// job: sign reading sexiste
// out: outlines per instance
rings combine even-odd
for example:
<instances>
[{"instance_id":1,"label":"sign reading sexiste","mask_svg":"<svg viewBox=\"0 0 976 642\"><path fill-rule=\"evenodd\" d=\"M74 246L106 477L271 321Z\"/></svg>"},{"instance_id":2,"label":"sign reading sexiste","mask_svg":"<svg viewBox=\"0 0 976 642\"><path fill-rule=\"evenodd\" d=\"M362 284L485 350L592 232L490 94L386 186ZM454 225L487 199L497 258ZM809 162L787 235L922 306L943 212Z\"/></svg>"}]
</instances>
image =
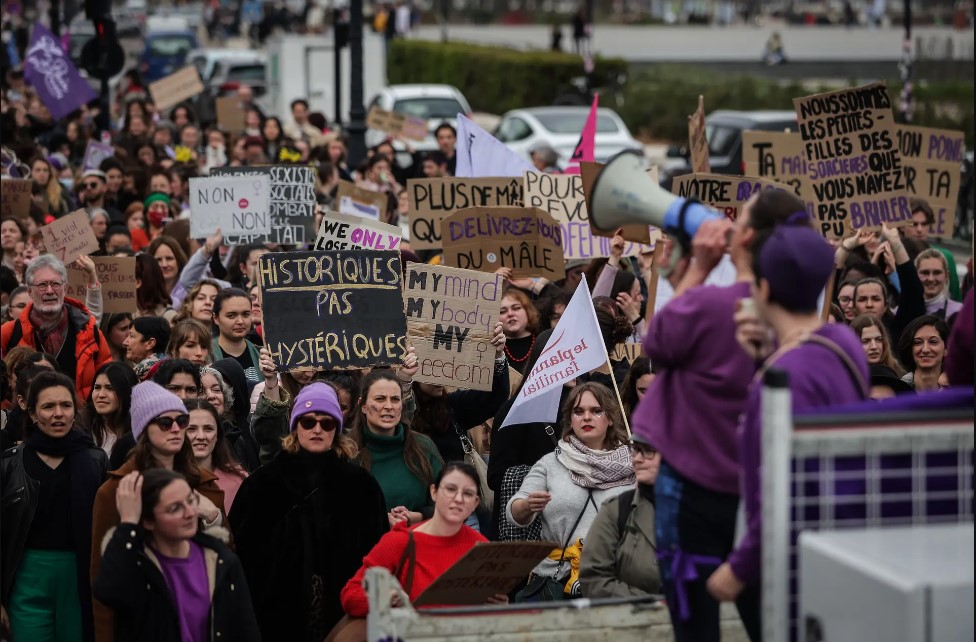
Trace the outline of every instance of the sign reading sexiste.
<instances>
[{"instance_id":1,"label":"sign reading sexiste","mask_svg":"<svg viewBox=\"0 0 976 642\"><path fill-rule=\"evenodd\" d=\"M264 311L265 343L278 370L285 371L301 367L318 369L359 368L400 363L406 351L406 328L401 291L401 272L399 251L355 250L271 253L262 256L259 264L260 286Z\"/></svg>"},{"instance_id":2,"label":"sign reading sexiste","mask_svg":"<svg viewBox=\"0 0 976 642\"><path fill-rule=\"evenodd\" d=\"M504 284L503 277L490 273L409 262L406 269L403 295L409 342L416 349L419 369L413 380L424 383L480 390L491 390L494 373L495 350L491 342L494 327L498 319Z\"/></svg>"}]
</instances>

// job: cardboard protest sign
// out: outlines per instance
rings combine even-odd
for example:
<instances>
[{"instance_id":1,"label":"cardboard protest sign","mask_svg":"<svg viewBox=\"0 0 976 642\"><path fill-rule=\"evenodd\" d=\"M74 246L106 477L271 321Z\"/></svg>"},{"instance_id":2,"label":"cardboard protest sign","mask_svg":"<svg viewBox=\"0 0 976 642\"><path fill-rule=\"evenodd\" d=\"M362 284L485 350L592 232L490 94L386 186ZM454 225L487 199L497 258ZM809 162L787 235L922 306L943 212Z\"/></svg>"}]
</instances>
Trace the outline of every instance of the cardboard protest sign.
<instances>
[{"instance_id":1,"label":"cardboard protest sign","mask_svg":"<svg viewBox=\"0 0 976 642\"><path fill-rule=\"evenodd\" d=\"M609 356L611 360L615 361L626 360L632 364L636 359L642 355L642 344L637 342L625 342L616 344L613 351Z\"/></svg>"},{"instance_id":2,"label":"cardboard protest sign","mask_svg":"<svg viewBox=\"0 0 976 642\"><path fill-rule=\"evenodd\" d=\"M414 116L410 116L399 112L387 111L375 106L370 109L367 118L367 127L385 132L397 137L420 141L424 141L428 133L428 125L427 120Z\"/></svg>"},{"instance_id":3,"label":"cardboard protest sign","mask_svg":"<svg viewBox=\"0 0 976 642\"><path fill-rule=\"evenodd\" d=\"M789 186L767 179L755 177L711 174L689 174L675 177L673 181L672 192L680 197L693 197L714 208L732 220L737 218L742 206L753 194L770 189L792 190Z\"/></svg>"},{"instance_id":4,"label":"cardboard protest sign","mask_svg":"<svg viewBox=\"0 0 976 642\"><path fill-rule=\"evenodd\" d=\"M261 242L283 245L303 246L312 242L317 232L315 225L315 169L309 166L289 165L278 166L232 167L213 168L210 173L210 177L243 177L268 176L270 183L270 205L271 233L257 233L234 236L224 232L224 244L229 245L244 245Z\"/></svg>"},{"instance_id":5,"label":"cardboard protest sign","mask_svg":"<svg viewBox=\"0 0 976 642\"><path fill-rule=\"evenodd\" d=\"M189 179L190 236L197 239L211 236L219 229L226 236L266 235L270 233L272 228L270 212L270 177L266 175L235 177L197 177Z\"/></svg>"},{"instance_id":6,"label":"cardboard protest sign","mask_svg":"<svg viewBox=\"0 0 976 642\"><path fill-rule=\"evenodd\" d=\"M91 226L88 214L82 209L54 221L40 228L44 244L47 252L55 256L64 263L70 263L77 259L79 255L87 255L99 250L99 245Z\"/></svg>"},{"instance_id":7,"label":"cardboard protest sign","mask_svg":"<svg viewBox=\"0 0 976 642\"><path fill-rule=\"evenodd\" d=\"M588 212L591 208L591 189L604 164L595 162L580 162L580 174L584 198ZM635 224L621 227L622 236L627 240L653 247L654 243L652 236L653 226ZM612 238L616 230L604 231L591 224L592 235ZM658 169L656 165L648 169L648 177L655 183L659 183Z\"/></svg>"},{"instance_id":8,"label":"cardboard protest sign","mask_svg":"<svg viewBox=\"0 0 976 642\"><path fill-rule=\"evenodd\" d=\"M961 167L966 149L964 132L959 131L902 125L898 125L898 146L902 156L907 190L912 195L926 200L933 210L936 219L929 232L937 237L952 237L958 203L958 195L961 184Z\"/></svg>"},{"instance_id":9,"label":"cardboard protest sign","mask_svg":"<svg viewBox=\"0 0 976 642\"><path fill-rule=\"evenodd\" d=\"M340 212L348 215L366 217L378 220L384 217L388 207L389 201L387 194L373 191L359 187L348 181L340 180L336 196Z\"/></svg>"},{"instance_id":10,"label":"cardboard protest sign","mask_svg":"<svg viewBox=\"0 0 976 642\"><path fill-rule=\"evenodd\" d=\"M400 363L406 352L406 328L401 291L401 273L399 251L355 250L269 253L262 256L259 263L259 284L263 306L263 323L265 343L278 370L285 371L301 367L318 369L361 368Z\"/></svg>"},{"instance_id":11,"label":"cardboard protest sign","mask_svg":"<svg viewBox=\"0 0 976 642\"><path fill-rule=\"evenodd\" d=\"M136 260L134 257L91 257L96 267L96 273L101 287L103 312L110 313L137 312ZM89 279L86 271L67 263L68 281L66 295L82 301L86 300Z\"/></svg>"},{"instance_id":12,"label":"cardboard protest sign","mask_svg":"<svg viewBox=\"0 0 976 642\"><path fill-rule=\"evenodd\" d=\"M695 113L688 116L689 139L690 159L693 173L710 173L709 149L706 132L704 105L704 98L700 95L698 99L698 105Z\"/></svg>"},{"instance_id":13,"label":"cardboard protest sign","mask_svg":"<svg viewBox=\"0 0 976 642\"><path fill-rule=\"evenodd\" d=\"M494 373L495 348L491 343L494 326L498 320L504 284L502 277L484 272L410 262L405 270L403 295L409 343L416 349L419 367L413 381L478 390L491 390Z\"/></svg>"},{"instance_id":14,"label":"cardboard protest sign","mask_svg":"<svg viewBox=\"0 0 976 642\"><path fill-rule=\"evenodd\" d=\"M399 227L356 216L349 216L338 212L326 211L323 215L317 238L314 246L314 250L342 250L360 248L378 250L399 250L401 239L401 231Z\"/></svg>"},{"instance_id":15,"label":"cardboard protest sign","mask_svg":"<svg viewBox=\"0 0 976 642\"><path fill-rule=\"evenodd\" d=\"M443 251L443 265L490 272L502 267L511 268L513 278L542 276L551 281L557 281L565 277L564 257L562 249L562 234L558 223L546 212L537 208L517 208L501 207L495 208L473 207L459 210L442 221Z\"/></svg>"},{"instance_id":16,"label":"cardboard protest sign","mask_svg":"<svg viewBox=\"0 0 976 642\"><path fill-rule=\"evenodd\" d=\"M591 228L583 190L582 175L565 175L528 172L524 175L525 187L525 203L527 207L537 207L549 213L560 224L563 238L563 251L566 259L588 259L610 255L610 236L596 236ZM624 256L632 256L642 252L653 251L652 247L631 242L625 246Z\"/></svg>"},{"instance_id":17,"label":"cardboard protest sign","mask_svg":"<svg viewBox=\"0 0 976 642\"><path fill-rule=\"evenodd\" d=\"M745 175L772 179L782 184L790 186L799 197L809 201L812 196L808 174L808 166L803 139L799 132L756 131L748 130L743 132L743 159Z\"/></svg>"},{"instance_id":18,"label":"cardboard protest sign","mask_svg":"<svg viewBox=\"0 0 976 642\"><path fill-rule=\"evenodd\" d=\"M242 132L246 126L245 120L246 114L243 103L237 95L224 96L217 97L215 103L216 118L218 124L222 130L226 132L237 133Z\"/></svg>"},{"instance_id":19,"label":"cardboard protest sign","mask_svg":"<svg viewBox=\"0 0 976 642\"><path fill-rule=\"evenodd\" d=\"M822 233L829 238L840 238L850 234L850 230L863 228L876 229L883 223L893 226L910 225L911 214L889 94L884 82L869 85L794 99L800 131L804 142L815 212Z\"/></svg>"},{"instance_id":20,"label":"cardboard protest sign","mask_svg":"<svg viewBox=\"0 0 976 642\"><path fill-rule=\"evenodd\" d=\"M409 203L410 245L413 250L438 249L442 247L440 228L443 218L460 209L471 207L519 207L523 205L523 182L521 178L435 178L431 179L412 179L407 181Z\"/></svg>"},{"instance_id":21,"label":"cardboard protest sign","mask_svg":"<svg viewBox=\"0 0 976 642\"><path fill-rule=\"evenodd\" d=\"M29 179L22 179L3 177L0 181L0 215L6 216L10 215L20 218L28 218L30 211L30 206L32 202L32 189L33 181Z\"/></svg>"},{"instance_id":22,"label":"cardboard protest sign","mask_svg":"<svg viewBox=\"0 0 976 642\"><path fill-rule=\"evenodd\" d=\"M188 65L180 70L149 85L149 91L157 111L165 112L174 106L203 92L205 88L200 79L199 73L196 67L192 65Z\"/></svg>"},{"instance_id":23,"label":"cardboard protest sign","mask_svg":"<svg viewBox=\"0 0 976 642\"><path fill-rule=\"evenodd\" d=\"M112 145L99 142L93 140L89 140L86 146L85 154L83 162L82 171L86 171L90 169L98 169L104 159L114 156L114 149Z\"/></svg>"},{"instance_id":24,"label":"cardboard protest sign","mask_svg":"<svg viewBox=\"0 0 976 642\"><path fill-rule=\"evenodd\" d=\"M477 544L431 584L413 603L414 607L437 605L480 605L494 595L508 593L525 580L528 573L554 549L559 548L556 542L525 541L521 542L487 542Z\"/></svg>"}]
</instances>

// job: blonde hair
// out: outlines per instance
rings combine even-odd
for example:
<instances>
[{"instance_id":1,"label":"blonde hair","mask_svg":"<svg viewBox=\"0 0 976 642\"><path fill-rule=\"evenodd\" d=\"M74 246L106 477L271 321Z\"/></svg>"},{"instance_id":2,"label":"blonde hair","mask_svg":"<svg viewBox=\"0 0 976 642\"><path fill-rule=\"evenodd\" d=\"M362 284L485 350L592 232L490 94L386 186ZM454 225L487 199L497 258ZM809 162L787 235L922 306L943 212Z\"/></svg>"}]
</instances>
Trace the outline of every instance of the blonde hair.
<instances>
[{"instance_id":1,"label":"blonde hair","mask_svg":"<svg viewBox=\"0 0 976 642\"><path fill-rule=\"evenodd\" d=\"M359 452L355 441L345 435L337 428L335 438L331 449L335 451L342 458L350 461L356 458ZM296 432L292 432L281 439L281 444L282 450L290 454L297 454L301 448Z\"/></svg>"}]
</instances>

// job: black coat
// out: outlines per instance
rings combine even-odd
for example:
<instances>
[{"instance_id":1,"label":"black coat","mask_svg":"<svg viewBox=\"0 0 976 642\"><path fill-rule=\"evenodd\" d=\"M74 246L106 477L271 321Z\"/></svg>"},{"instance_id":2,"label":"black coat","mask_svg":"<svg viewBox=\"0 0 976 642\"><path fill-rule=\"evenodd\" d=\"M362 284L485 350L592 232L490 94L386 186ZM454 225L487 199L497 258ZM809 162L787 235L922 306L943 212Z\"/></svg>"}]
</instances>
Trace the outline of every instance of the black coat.
<instances>
[{"instance_id":1,"label":"black coat","mask_svg":"<svg viewBox=\"0 0 976 642\"><path fill-rule=\"evenodd\" d=\"M339 457L332 451L323 455L311 455L304 451L294 454L282 451L269 463L259 468L244 481L236 496L229 519L235 542L250 588L258 622L264 642L320 642L343 615L339 595L346 582L357 572L365 556L389 528L384 497L379 485L369 472ZM322 605L317 618L313 618L312 600Z\"/></svg>"},{"instance_id":2,"label":"black coat","mask_svg":"<svg viewBox=\"0 0 976 642\"><path fill-rule=\"evenodd\" d=\"M155 556L145 544L141 529L133 524L120 523L107 538L99 571L93 586L93 593L98 600L115 611L115 642L181 642L180 623L167 582ZM258 642L261 638L252 608L248 587L239 559L223 542L208 534L199 532L192 540L203 548L209 576L213 589L210 613L209 642Z\"/></svg>"}]
</instances>

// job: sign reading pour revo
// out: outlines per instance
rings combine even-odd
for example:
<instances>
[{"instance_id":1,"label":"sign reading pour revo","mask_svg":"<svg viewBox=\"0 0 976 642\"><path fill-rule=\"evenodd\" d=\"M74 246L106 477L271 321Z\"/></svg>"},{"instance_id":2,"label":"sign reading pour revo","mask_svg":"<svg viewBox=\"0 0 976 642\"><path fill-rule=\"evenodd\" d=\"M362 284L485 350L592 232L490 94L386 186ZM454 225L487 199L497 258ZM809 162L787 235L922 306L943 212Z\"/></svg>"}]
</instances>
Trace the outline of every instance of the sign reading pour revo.
<instances>
[{"instance_id":1,"label":"sign reading pour revo","mask_svg":"<svg viewBox=\"0 0 976 642\"><path fill-rule=\"evenodd\" d=\"M190 225L190 237L198 239L214 235L219 228L225 236L267 235L271 233L272 225L270 210L270 177L266 175L236 177L202 177L189 179Z\"/></svg>"},{"instance_id":2,"label":"sign reading pour revo","mask_svg":"<svg viewBox=\"0 0 976 642\"><path fill-rule=\"evenodd\" d=\"M363 368L400 363L406 351L406 329L401 290L401 272L399 251L355 250L270 253L262 256L259 265L259 283L264 310L263 322L265 343L277 368L282 372L297 368L331 369L336 368Z\"/></svg>"},{"instance_id":3,"label":"sign reading pour revo","mask_svg":"<svg viewBox=\"0 0 976 642\"><path fill-rule=\"evenodd\" d=\"M511 268L513 278L542 276L554 282L565 277L565 272L561 228L552 216L537 208L512 208L506 207L490 208L474 207L460 210L442 220L443 260L447 266L491 272L503 267Z\"/></svg>"}]
</instances>

